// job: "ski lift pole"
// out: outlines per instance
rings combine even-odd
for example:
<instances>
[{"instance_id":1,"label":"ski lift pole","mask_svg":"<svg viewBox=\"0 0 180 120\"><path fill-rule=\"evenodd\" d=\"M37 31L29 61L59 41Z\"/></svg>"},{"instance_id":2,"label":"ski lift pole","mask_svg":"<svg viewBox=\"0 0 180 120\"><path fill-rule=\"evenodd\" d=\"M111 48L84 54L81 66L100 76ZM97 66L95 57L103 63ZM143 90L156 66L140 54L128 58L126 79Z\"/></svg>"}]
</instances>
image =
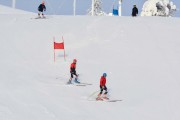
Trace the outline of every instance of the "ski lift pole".
<instances>
[{"instance_id":1,"label":"ski lift pole","mask_svg":"<svg viewBox=\"0 0 180 120\"><path fill-rule=\"evenodd\" d=\"M16 0L12 0L12 8L16 9L15 8L16 4Z\"/></svg>"},{"instance_id":2,"label":"ski lift pole","mask_svg":"<svg viewBox=\"0 0 180 120\"><path fill-rule=\"evenodd\" d=\"M73 9L74 7L73 11L75 17L76 14L76 0L74 0Z\"/></svg>"},{"instance_id":3,"label":"ski lift pole","mask_svg":"<svg viewBox=\"0 0 180 120\"><path fill-rule=\"evenodd\" d=\"M92 16L94 16L94 0L92 0L92 8L91 13L92 11Z\"/></svg>"},{"instance_id":4,"label":"ski lift pole","mask_svg":"<svg viewBox=\"0 0 180 120\"><path fill-rule=\"evenodd\" d=\"M122 16L122 0L119 0L119 16Z\"/></svg>"}]
</instances>

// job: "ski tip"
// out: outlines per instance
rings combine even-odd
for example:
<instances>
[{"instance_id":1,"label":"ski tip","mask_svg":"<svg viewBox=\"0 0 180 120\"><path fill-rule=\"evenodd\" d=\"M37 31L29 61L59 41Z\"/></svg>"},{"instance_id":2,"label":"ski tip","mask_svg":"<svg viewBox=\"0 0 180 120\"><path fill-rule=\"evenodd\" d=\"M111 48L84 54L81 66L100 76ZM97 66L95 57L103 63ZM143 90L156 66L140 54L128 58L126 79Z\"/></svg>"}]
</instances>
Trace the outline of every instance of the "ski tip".
<instances>
[{"instance_id":1,"label":"ski tip","mask_svg":"<svg viewBox=\"0 0 180 120\"><path fill-rule=\"evenodd\" d=\"M96 101L103 101L105 99L98 97L97 96Z\"/></svg>"}]
</instances>

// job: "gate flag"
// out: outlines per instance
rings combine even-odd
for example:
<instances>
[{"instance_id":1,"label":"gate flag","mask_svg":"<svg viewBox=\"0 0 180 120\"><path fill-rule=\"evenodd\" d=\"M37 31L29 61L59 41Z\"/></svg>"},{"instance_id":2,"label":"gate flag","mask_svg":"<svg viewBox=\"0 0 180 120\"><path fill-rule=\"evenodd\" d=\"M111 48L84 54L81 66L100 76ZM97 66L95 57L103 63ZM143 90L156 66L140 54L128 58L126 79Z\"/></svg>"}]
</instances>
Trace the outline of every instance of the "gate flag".
<instances>
[{"instance_id":1,"label":"gate flag","mask_svg":"<svg viewBox=\"0 0 180 120\"><path fill-rule=\"evenodd\" d=\"M55 58L55 50L58 49L63 49L64 51L64 61L65 59L65 54L64 41L63 36L62 38L63 42L59 43L55 42L55 37L53 38L54 42L54 63L56 59Z\"/></svg>"}]
</instances>

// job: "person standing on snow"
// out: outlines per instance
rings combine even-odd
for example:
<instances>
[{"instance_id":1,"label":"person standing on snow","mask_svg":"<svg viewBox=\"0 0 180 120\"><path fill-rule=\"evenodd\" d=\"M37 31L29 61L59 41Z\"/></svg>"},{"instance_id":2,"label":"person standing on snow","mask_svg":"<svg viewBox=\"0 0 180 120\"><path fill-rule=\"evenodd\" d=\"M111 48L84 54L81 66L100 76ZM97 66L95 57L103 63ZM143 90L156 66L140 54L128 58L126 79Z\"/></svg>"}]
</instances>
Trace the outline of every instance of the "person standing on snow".
<instances>
[{"instance_id":1,"label":"person standing on snow","mask_svg":"<svg viewBox=\"0 0 180 120\"><path fill-rule=\"evenodd\" d=\"M132 16L135 17L136 17L138 13L138 9L135 4L132 10Z\"/></svg>"},{"instance_id":2,"label":"person standing on snow","mask_svg":"<svg viewBox=\"0 0 180 120\"><path fill-rule=\"evenodd\" d=\"M107 74L105 73L104 72L100 79L100 93L99 93L97 98L95 99L98 100L102 100L101 96L103 92L104 89L105 91L105 92L103 96L104 99L108 99L107 96L108 91L107 93L106 80Z\"/></svg>"},{"instance_id":3,"label":"person standing on snow","mask_svg":"<svg viewBox=\"0 0 180 120\"><path fill-rule=\"evenodd\" d=\"M39 13L38 11L38 17L41 18L41 16L40 16L42 13L42 17L45 18L43 11L47 11L46 10L45 2L43 0L42 4L39 5L38 9Z\"/></svg>"},{"instance_id":4,"label":"person standing on snow","mask_svg":"<svg viewBox=\"0 0 180 120\"><path fill-rule=\"evenodd\" d=\"M75 59L74 58L73 63L72 62L70 66L70 70L71 76L69 81L68 84L71 84L72 82L73 76L75 75L76 76L75 81L76 83L80 83L78 80L77 82L78 76L76 73L76 66L77 60Z\"/></svg>"}]
</instances>

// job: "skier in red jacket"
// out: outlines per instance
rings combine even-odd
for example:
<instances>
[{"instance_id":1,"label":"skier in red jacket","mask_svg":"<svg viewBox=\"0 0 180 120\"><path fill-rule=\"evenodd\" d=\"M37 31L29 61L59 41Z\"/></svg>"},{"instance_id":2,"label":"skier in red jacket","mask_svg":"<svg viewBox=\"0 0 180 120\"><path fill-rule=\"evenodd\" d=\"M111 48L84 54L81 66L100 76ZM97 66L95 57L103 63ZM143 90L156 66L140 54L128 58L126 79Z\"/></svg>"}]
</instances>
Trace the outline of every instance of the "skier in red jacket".
<instances>
[{"instance_id":1,"label":"skier in red jacket","mask_svg":"<svg viewBox=\"0 0 180 120\"><path fill-rule=\"evenodd\" d=\"M78 76L76 72L76 66L77 60L75 59L74 59L72 64L71 62L70 71L71 75L70 79L68 83L71 84L72 83L72 79L75 74L76 78L75 76L75 81L76 83L80 83L78 80L77 82Z\"/></svg>"},{"instance_id":2,"label":"skier in red jacket","mask_svg":"<svg viewBox=\"0 0 180 120\"><path fill-rule=\"evenodd\" d=\"M102 77L101 75L100 84L100 93L98 95L97 100L102 100L101 97L101 96L103 92L104 89L105 91L103 98L105 99L108 99L107 96L108 91L107 93L106 80L107 74L105 73L104 72Z\"/></svg>"}]
</instances>

